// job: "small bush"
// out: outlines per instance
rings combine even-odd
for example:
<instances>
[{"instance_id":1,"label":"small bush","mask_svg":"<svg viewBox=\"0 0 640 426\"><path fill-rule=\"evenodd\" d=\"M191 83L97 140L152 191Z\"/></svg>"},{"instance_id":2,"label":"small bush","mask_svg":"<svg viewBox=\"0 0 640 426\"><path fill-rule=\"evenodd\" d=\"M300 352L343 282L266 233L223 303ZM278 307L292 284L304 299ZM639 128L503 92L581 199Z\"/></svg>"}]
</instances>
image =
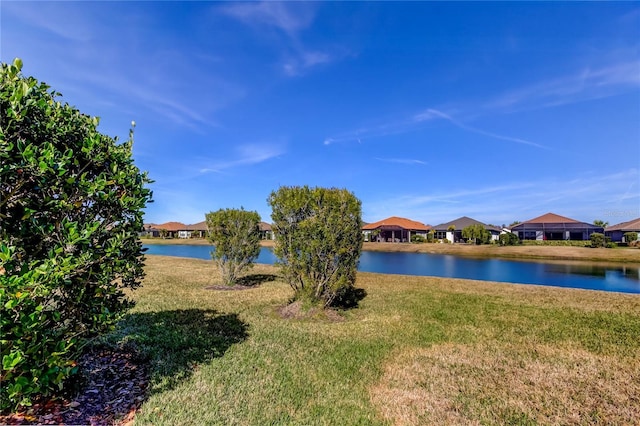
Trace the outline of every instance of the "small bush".
<instances>
[{"instance_id":1,"label":"small bush","mask_svg":"<svg viewBox=\"0 0 640 426\"><path fill-rule=\"evenodd\" d=\"M595 248L604 247L605 247L606 242L605 241L605 235L601 233L592 233L590 237L591 247Z\"/></svg>"},{"instance_id":2,"label":"small bush","mask_svg":"<svg viewBox=\"0 0 640 426\"><path fill-rule=\"evenodd\" d=\"M501 246L516 245L520 243L520 241L518 235L513 233L507 232L508 233L501 234L499 237L499 243Z\"/></svg>"},{"instance_id":3,"label":"small bush","mask_svg":"<svg viewBox=\"0 0 640 426\"><path fill-rule=\"evenodd\" d=\"M427 240L423 235L415 234L411 236L411 242L414 243L425 243Z\"/></svg>"},{"instance_id":4,"label":"small bush","mask_svg":"<svg viewBox=\"0 0 640 426\"><path fill-rule=\"evenodd\" d=\"M220 269L224 285L234 285L242 272L252 267L253 263L260 253L260 233L259 224L261 218L257 212L234 209L221 209L215 212L211 212L205 215L208 229L208 239L215 247L211 254L214 261Z\"/></svg>"},{"instance_id":5,"label":"small bush","mask_svg":"<svg viewBox=\"0 0 640 426\"><path fill-rule=\"evenodd\" d=\"M630 243L638 240L638 233L636 232L625 232L624 235L625 242Z\"/></svg>"},{"instance_id":6,"label":"small bush","mask_svg":"<svg viewBox=\"0 0 640 426\"><path fill-rule=\"evenodd\" d=\"M491 239L491 233L484 226L479 224L476 224L465 227L462 231L462 236L469 241L479 245L482 244L486 244L490 243Z\"/></svg>"}]
</instances>

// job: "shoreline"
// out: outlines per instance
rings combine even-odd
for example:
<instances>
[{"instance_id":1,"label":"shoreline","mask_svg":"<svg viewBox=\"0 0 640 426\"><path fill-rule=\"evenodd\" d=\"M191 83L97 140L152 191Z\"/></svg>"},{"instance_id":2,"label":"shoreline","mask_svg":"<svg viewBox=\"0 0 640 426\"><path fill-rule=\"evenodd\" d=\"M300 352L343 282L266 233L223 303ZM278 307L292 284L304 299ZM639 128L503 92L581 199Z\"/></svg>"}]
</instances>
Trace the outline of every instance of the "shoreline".
<instances>
[{"instance_id":1,"label":"shoreline","mask_svg":"<svg viewBox=\"0 0 640 426\"><path fill-rule=\"evenodd\" d=\"M364 242L362 251L395 252L401 252L452 255L477 258L496 258L532 260L554 260L594 262L629 263L640 264L640 249L632 248L616 248L612 249L563 246L529 246L525 245L517 246L479 245L425 243L421 244L401 243L378 243ZM141 239L142 244L173 245L210 245L206 239ZM274 240L262 240L261 247L274 247Z\"/></svg>"}]
</instances>

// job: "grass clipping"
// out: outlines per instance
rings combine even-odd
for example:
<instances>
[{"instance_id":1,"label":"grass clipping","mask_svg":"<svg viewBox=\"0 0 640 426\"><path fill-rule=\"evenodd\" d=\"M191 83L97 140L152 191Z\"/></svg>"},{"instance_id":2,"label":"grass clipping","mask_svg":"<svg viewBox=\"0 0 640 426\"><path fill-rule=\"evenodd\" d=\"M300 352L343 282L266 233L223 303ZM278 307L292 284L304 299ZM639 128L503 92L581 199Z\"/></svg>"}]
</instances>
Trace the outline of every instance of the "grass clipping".
<instances>
[{"instance_id":1,"label":"grass clipping","mask_svg":"<svg viewBox=\"0 0 640 426\"><path fill-rule=\"evenodd\" d=\"M623 360L593 354L583 350L559 349L546 346L538 346L526 349L521 347L477 345L444 344L425 349L415 349L402 353L385 367L382 379L371 391L372 401L383 417L397 425L440 424L583 424L640 424L640 360L636 357Z\"/></svg>"}]
</instances>

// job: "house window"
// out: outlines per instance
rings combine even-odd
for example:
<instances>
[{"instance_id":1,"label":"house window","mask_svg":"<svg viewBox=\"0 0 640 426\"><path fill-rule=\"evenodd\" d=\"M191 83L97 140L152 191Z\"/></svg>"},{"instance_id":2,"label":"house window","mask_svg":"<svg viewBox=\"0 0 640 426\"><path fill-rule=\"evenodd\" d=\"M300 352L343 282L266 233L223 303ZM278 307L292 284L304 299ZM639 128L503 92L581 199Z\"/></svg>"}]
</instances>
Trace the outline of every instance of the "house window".
<instances>
[{"instance_id":1,"label":"house window","mask_svg":"<svg viewBox=\"0 0 640 426\"><path fill-rule=\"evenodd\" d=\"M546 232L545 235L545 240L561 240L565 239L563 237L564 233L562 232Z\"/></svg>"}]
</instances>

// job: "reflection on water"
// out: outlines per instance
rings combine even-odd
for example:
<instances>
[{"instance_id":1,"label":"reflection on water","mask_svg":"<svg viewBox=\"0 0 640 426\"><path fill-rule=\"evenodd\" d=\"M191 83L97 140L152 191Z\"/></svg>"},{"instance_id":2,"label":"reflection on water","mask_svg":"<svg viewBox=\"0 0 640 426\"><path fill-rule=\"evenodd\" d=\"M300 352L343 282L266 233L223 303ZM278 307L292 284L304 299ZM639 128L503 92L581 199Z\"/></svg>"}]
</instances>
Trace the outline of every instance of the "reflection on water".
<instances>
[{"instance_id":1,"label":"reflection on water","mask_svg":"<svg viewBox=\"0 0 640 426\"><path fill-rule=\"evenodd\" d=\"M445 277L528 284L533 284L632 293L640 293L640 264L597 264L582 262L559 262L519 261L503 259L485 259L467 258L450 255L444 255L417 253L390 253L365 251L360 258L359 271L393 274ZM211 246L165 245L148 245L148 254L153 254L210 259ZM270 249L262 247L257 263L273 264L277 259Z\"/></svg>"},{"instance_id":2,"label":"reflection on water","mask_svg":"<svg viewBox=\"0 0 640 426\"><path fill-rule=\"evenodd\" d=\"M617 265L613 266L609 265L605 266L594 264L547 264L545 268L547 272L554 274L571 274L597 277L618 276L629 279L634 279L640 281L640 267L636 266Z\"/></svg>"}]
</instances>

